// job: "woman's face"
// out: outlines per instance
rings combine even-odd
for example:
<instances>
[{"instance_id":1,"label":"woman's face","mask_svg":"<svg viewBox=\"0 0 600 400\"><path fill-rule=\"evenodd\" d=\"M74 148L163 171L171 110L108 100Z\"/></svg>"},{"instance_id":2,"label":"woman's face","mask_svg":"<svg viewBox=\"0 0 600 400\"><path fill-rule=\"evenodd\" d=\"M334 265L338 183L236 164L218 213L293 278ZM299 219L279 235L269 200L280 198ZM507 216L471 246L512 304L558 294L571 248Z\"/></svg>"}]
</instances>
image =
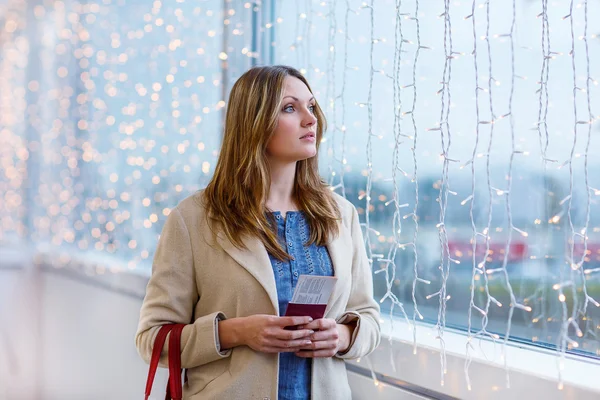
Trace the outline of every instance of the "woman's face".
<instances>
[{"instance_id":1,"label":"woman's face","mask_svg":"<svg viewBox=\"0 0 600 400\"><path fill-rule=\"evenodd\" d=\"M274 134L267 146L267 155L271 161L275 161L279 163L289 163L310 158L316 155L316 137L317 119L315 115L315 99L304 83L297 78L289 76L285 78L283 100Z\"/></svg>"}]
</instances>

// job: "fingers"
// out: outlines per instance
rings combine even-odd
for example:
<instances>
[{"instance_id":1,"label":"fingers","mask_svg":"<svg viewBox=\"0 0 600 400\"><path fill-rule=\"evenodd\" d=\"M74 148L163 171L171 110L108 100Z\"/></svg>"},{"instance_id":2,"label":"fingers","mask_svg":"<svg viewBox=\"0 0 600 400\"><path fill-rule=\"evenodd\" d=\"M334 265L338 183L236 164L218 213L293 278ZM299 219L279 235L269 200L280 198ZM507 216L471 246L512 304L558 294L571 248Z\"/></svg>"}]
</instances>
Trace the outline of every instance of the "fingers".
<instances>
[{"instance_id":1,"label":"fingers","mask_svg":"<svg viewBox=\"0 0 600 400\"><path fill-rule=\"evenodd\" d=\"M303 346L301 351L294 353L299 357L307 358L320 357L332 357L337 353L339 344L339 332L334 320L319 322L319 320L312 323L313 324L308 324L307 327L314 325L325 327L323 330L319 330L309 336L312 342L312 343ZM331 325L331 321L334 323L333 327L326 328Z\"/></svg>"},{"instance_id":2,"label":"fingers","mask_svg":"<svg viewBox=\"0 0 600 400\"><path fill-rule=\"evenodd\" d=\"M264 331L264 336L268 339L274 339L278 340L287 341L299 339L308 339L308 335L309 336L315 332L309 329L286 330L278 326L276 327L267 327Z\"/></svg>"},{"instance_id":3,"label":"fingers","mask_svg":"<svg viewBox=\"0 0 600 400\"><path fill-rule=\"evenodd\" d=\"M334 319L326 318L320 318L322 319L318 319L299 327L301 329L321 330L325 330L330 329L336 327L337 323Z\"/></svg>"},{"instance_id":4,"label":"fingers","mask_svg":"<svg viewBox=\"0 0 600 400\"><path fill-rule=\"evenodd\" d=\"M303 348L310 346L312 342L309 340L303 339L298 340L285 341L281 340L271 340L264 344L262 351L271 353L290 352L296 352Z\"/></svg>"},{"instance_id":5,"label":"fingers","mask_svg":"<svg viewBox=\"0 0 600 400\"><path fill-rule=\"evenodd\" d=\"M280 341L282 340L272 341L272 346L280 349L296 351L302 348L306 348L312 345L313 342L307 339L298 339L300 340Z\"/></svg>"},{"instance_id":6,"label":"fingers","mask_svg":"<svg viewBox=\"0 0 600 400\"><path fill-rule=\"evenodd\" d=\"M309 350L314 351L318 350L337 349L338 344L338 340L328 340L324 341L313 341L309 344L306 344L301 347L302 350Z\"/></svg>"},{"instance_id":7,"label":"fingers","mask_svg":"<svg viewBox=\"0 0 600 400\"><path fill-rule=\"evenodd\" d=\"M337 331L333 330L316 332L309 336L304 336L300 338L290 340L272 339L263 339L260 351L271 353L288 352L293 352L304 357L332 357L337 351L339 342L338 338ZM295 334L303 331L294 331ZM306 350L301 352L299 350ZM309 337L313 340L308 339Z\"/></svg>"},{"instance_id":8,"label":"fingers","mask_svg":"<svg viewBox=\"0 0 600 400\"><path fill-rule=\"evenodd\" d=\"M339 332L335 329L329 329L327 330L317 331L312 334L306 336L308 337L305 338L312 340L313 342L322 341L328 341L333 340L337 341L339 338Z\"/></svg>"},{"instance_id":9,"label":"fingers","mask_svg":"<svg viewBox=\"0 0 600 400\"><path fill-rule=\"evenodd\" d=\"M252 347L256 350L268 353L295 352L299 357L307 358L312 357L330 357L336 354L339 340L339 334L335 320L322 318L313 321L311 317L306 316L280 317L273 316L268 319L260 339L258 339ZM290 330L282 329L291 326L299 328L295 330ZM300 350L310 350L301 352Z\"/></svg>"},{"instance_id":10,"label":"fingers","mask_svg":"<svg viewBox=\"0 0 600 400\"><path fill-rule=\"evenodd\" d=\"M308 358L311 357L332 357L337 353L338 347L338 340L320 341L319 342L302 339L301 340L287 341L271 341L269 345L265 347L265 352L293 352L300 357Z\"/></svg>"},{"instance_id":11,"label":"fingers","mask_svg":"<svg viewBox=\"0 0 600 400\"><path fill-rule=\"evenodd\" d=\"M279 326L283 327L300 325L307 324L313 321L314 320L310 317L306 316L301 317L299 316L296 316L292 317L276 317L277 319L276 321Z\"/></svg>"},{"instance_id":12,"label":"fingers","mask_svg":"<svg viewBox=\"0 0 600 400\"><path fill-rule=\"evenodd\" d=\"M292 330L292 331L280 329L281 330L276 331L273 337L277 339L289 341L299 339L309 339L309 336L315 333L313 330L306 329L300 330Z\"/></svg>"}]
</instances>

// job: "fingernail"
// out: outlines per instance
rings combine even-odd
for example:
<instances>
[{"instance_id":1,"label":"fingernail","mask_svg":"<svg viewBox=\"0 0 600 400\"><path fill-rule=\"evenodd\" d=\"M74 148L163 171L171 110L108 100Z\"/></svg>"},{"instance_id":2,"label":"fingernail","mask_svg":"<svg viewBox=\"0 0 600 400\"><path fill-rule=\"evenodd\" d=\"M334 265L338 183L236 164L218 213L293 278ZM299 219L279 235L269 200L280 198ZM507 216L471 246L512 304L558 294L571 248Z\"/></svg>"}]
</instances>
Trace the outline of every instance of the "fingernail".
<instances>
[{"instance_id":1,"label":"fingernail","mask_svg":"<svg viewBox=\"0 0 600 400\"><path fill-rule=\"evenodd\" d=\"M310 345L312 342L309 340L305 342L305 344Z\"/></svg>"},{"instance_id":2,"label":"fingernail","mask_svg":"<svg viewBox=\"0 0 600 400\"><path fill-rule=\"evenodd\" d=\"M309 318L309 322L312 322L313 320L310 316Z\"/></svg>"},{"instance_id":3,"label":"fingernail","mask_svg":"<svg viewBox=\"0 0 600 400\"><path fill-rule=\"evenodd\" d=\"M313 334L315 332L313 330L309 330L309 334Z\"/></svg>"}]
</instances>

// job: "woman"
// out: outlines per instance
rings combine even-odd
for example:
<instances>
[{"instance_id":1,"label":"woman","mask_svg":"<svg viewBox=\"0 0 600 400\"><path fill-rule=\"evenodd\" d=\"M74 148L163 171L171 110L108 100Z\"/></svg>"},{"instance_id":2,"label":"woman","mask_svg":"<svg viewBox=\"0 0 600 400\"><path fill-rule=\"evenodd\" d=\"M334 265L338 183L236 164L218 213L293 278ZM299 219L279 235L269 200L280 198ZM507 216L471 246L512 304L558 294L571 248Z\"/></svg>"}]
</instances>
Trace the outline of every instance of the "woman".
<instances>
[{"instance_id":1,"label":"woman","mask_svg":"<svg viewBox=\"0 0 600 400\"><path fill-rule=\"evenodd\" d=\"M344 360L362 357L373 351L380 342L379 307L372 297L372 277L356 209L349 201L331 191L319 176L317 154L326 121L304 77L295 69L283 66L268 66L249 69L233 86L229 100L222 147L213 178L206 188L185 199L169 214L159 241L136 335L136 346L142 358L149 363L154 339L161 325L169 323L185 323L181 343L182 368L188 368L188 381L184 388L184 399L351 399ZM312 321L309 317L282 317L301 274L336 276L337 282L323 318ZM167 344L160 365L166 366Z\"/></svg>"}]
</instances>

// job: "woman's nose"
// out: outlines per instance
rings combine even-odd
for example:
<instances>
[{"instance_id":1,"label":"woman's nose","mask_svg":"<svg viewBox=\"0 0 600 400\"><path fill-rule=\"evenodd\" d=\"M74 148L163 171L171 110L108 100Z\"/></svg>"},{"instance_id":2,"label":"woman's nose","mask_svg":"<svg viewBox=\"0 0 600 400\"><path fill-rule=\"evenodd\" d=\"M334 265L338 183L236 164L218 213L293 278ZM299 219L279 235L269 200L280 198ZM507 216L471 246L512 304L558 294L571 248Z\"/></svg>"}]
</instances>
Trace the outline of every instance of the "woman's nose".
<instances>
[{"instance_id":1,"label":"woman's nose","mask_svg":"<svg viewBox=\"0 0 600 400\"><path fill-rule=\"evenodd\" d=\"M308 127L313 125L316 124L317 120L316 116L309 112L308 111L308 115L305 118L303 122L304 122L304 126Z\"/></svg>"}]
</instances>

